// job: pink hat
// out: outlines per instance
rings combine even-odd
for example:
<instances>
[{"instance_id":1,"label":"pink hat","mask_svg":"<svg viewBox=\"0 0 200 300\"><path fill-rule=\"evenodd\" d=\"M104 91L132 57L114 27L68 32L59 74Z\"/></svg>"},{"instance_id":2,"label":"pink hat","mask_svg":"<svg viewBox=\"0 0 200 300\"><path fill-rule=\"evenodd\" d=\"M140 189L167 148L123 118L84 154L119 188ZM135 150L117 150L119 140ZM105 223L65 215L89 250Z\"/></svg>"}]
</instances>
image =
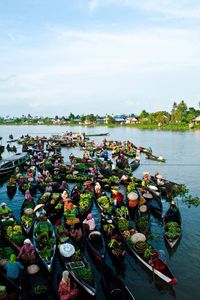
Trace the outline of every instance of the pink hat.
<instances>
[{"instance_id":1,"label":"pink hat","mask_svg":"<svg viewBox=\"0 0 200 300\"><path fill-rule=\"evenodd\" d=\"M90 220L93 218L92 214L90 213L87 215L87 219Z\"/></svg>"}]
</instances>

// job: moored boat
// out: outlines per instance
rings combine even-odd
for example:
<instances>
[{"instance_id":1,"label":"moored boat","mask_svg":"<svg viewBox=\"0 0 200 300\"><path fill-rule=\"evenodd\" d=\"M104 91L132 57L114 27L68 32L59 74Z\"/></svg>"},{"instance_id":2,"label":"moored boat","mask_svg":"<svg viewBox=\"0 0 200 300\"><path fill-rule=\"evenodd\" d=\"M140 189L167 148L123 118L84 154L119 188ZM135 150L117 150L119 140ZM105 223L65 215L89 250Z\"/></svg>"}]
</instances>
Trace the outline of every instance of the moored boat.
<instances>
[{"instance_id":1,"label":"moored boat","mask_svg":"<svg viewBox=\"0 0 200 300\"><path fill-rule=\"evenodd\" d=\"M181 221L181 216L180 211L176 205L174 201L172 201L169 208L166 213L164 217L164 236L167 242L170 247L171 248L175 247L175 246L178 242L180 239L182 234Z\"/></svg>"},{"instance_id":2,"label":"moored boat","mask_svg":"<svg viewBox=\"0 0 200 300\"><path fill-rule=\"evenodd\" d=\"M20 167L21 165L25 164L25 162L29 159L29 155L26 153L16 153L16 154L8 158L4 159L0 162L0 177L2 177L6 176L14 171L16 167Z\"/></svg>"},{"instance_id":3,"label":"moored boat","mask_svg":"<svg viewBox=\"0 0 200 300\"><path fill-rule=\"evenodd\" d=\"M33 243L35 247L36 251L43 262L45 267L46 267L49 272L51 271L56 249L56 238L54 229L50 221L49 220L44 218L45 219L36 220L34 224L33 231Z\"/></svg>"},{"instance_id":4,"label":"moored boat","mask_svg":"<svg viewBox=\"0 0 200 300\"><path fill-rule=\"evenodd\" d=\"M132 294L128 288L119 277L119 276L114 273L111 268L106 265L105 264L102 268L102 272L101 273L102 277L101 279L102 283L105 293L106 299L111 300L117 299L126 300L135 300L134 296Z\"/></svg>"}]
</instances>

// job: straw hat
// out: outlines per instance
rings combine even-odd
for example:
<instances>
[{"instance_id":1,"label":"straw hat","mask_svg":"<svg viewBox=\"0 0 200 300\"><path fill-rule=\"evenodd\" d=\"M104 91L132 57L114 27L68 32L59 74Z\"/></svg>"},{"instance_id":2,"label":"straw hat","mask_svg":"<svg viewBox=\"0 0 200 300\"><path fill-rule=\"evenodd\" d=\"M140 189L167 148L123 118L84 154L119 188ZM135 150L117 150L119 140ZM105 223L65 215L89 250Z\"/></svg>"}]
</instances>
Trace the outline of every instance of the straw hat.
<instances>
[{"instance_id":1,"label":"straw hat","mask_svg":"<svg viewBox=\"0 0 200 300\"><path fill-rule=\"evenodd\" d=\"M38 265L34 264L30 265L27 267L27 270L28 274L36 274L40 269L40 267Z\"/></svg>"},{"instance_id":2,"label":"straw hat","mask_svg":"<svg viewBox=\"0 0 200 300\"><path fill-rule=\"evenodd\" d=\"M153 197L151 193L144 193L143 196L144 198L149 199L153 199Z\"/></svg>"},{"instance_id":3,"label":"straw hat","mask_svg":"<svg viewBox=\"0 0 200 300\"><path fill-rule=\"evenodd\" d=\"M138 194L134 192L130 192L127 196L129 200L137 200L138 198Z\"/></svg>"},{"instance_id":4,"label":"straw hat","mask_svg":"<svg viewBox=\"0 0 200 300\"><path fill-rule=\"evenodd\" d=\"M63 245L62 243L59 250L62 256L66 257L70 257L75 253L75 249L73 245L69 243L64 243Z\"/></svg>"},{"instance_id":5,"label":"straw hat","mask_svg":"<svg viewBox=\"0 0 200 300\"><path fill-rule=\"evenodd\" d=\"M34 211L35 212L39 209L45 206L43 205L45 204L39 204L35 206Z\"/></svg>"},{"instance_id":6,"label":"straw hat","mask_svg":"<svg viewBox=\"0 0 200 300\"><path fill-rule=\"evenodd\" d=\"M144 234L140 233L136 233L131 236L131 240L134 244L138 242L139 241L146 241L146 236Z\"/></svg>"},{"instance_id":7,"label":"straw hat","mask_svg":"<svg viewBox=\"0 0 200 300\"><path fill-rule=\"evenodd\" d=\"M141 205L139 209L140 209L141 212L146 212L147 210L147 206L145 205Z\"/></svg>"},{"instance_id":8,"label":"straw hat","mask_svg":"<svg viewBox=\"0 0 200 300\"><path fill-rule=\"evenodd\" d=\"M33 214L34 212L35 211L31 208L26 208L25 210L24 208L24 213L27 215Z\"/></svg>"},{"instance_id":9,"label":"straw hat","mask_svg":"<svg viewBox=\"0 0 200 300\"><path fill-rule=\"evenodd\" d=\"M156 186L150 185L147 187L153 191L157 191L158 189Z\"/></svg>"}]
</instances>

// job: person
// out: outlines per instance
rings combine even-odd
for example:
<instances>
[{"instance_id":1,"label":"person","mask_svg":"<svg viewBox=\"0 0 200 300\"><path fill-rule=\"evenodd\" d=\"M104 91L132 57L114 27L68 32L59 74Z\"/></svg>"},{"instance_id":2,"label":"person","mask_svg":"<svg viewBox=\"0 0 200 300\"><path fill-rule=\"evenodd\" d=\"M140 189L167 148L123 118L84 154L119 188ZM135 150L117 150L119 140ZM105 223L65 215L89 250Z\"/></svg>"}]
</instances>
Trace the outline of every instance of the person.
<instances>
[{"instance_id":1,"label":"person","mask_svg":"<svg viewBox=\"0 0 200 300\"><path fill-rule=\"evenodd\" d=\"M172 221L177 222L178 219L179 221L179 214L178 210L174 201L173 202L172 200L169 208L164 217L164 221L167 222Z\"/></svg>"},{"instance_id":2,"label":"person","mask_svg":"<svg viewBox=\"0 0 200 300\"><path fill-rule=\"evenodd\" d=\"M112 196L114 200L114 205L118 207L121 207L123 205L123 201L124 197L122 193L117 191L118 190L112 190Z\"/></svg>"},{"instance_id":3,"label":"person","mask_svg":"<svg viewBox=\"0 0 200 300\"><path fill-rule=\"evenodd\" d=\"M66 269L64 272L63 270L62 278L59 284L58 292L60 299L60 300L64 300L75 299L77 296L79 292L80 291L76 288L72 288L72 286L71 281L69 277L69 273Z\"/></svg>"},{"instance_id":4,"label":"person","mask_svg":"<svg viewBox=\"0 0 200 300\"><path fill-rule=\"evenodd\" d=\"M16 255L11 253L10 258L8 262L7 261L4 267L6 271L6 274L9 279L13 281L18 285L19 284L21 271L22 271L24 267L20 264L22 263L16 261Z\"/></svg>"},{"instance_id":5,"label":"person","mask_svg":"<svg viewBox=\"0 0 200 300\"><path fill-rule=\"evenodd\" d=\"M91 213L90 212L87 216L87 217L83 222L84 226L85 224L87 229L87 226L89 231L90 231L94 230L96 226L95 221Z\"/></svg>"},{"instance_id":6,"label":"person","mask_svg":"<svg viewBox=\"0 0 200 300\"><path fill-rule=\"evenodd\" d=\"M36 213L36 217L39 218L43 218L46 214L46 212L44 208L44 204L39 204L35 206L34 211Z\"/></svg>"},{"instance_id":7,"label":"person","mask_svg":"<svg viewBox=\"0 0 200 300\"><path fill-rule=\"evenodd\" d=\"M156 181L157 185L161 186L165 184L164 183L162 176L158 173L156 173L155 178L156 176Z\"/></svg>"},{"instance_id":8,"label":"person","mask_svg":"<svg viewBox=\"0 0 200 300\"><path fill-rule=\"evenodd\" d=\"M31 195L29 190L26 190L25 193L25 199L31 201L33 200L33 197Z\"/></svg>"},{"instance_id":9,"label":"person","mask_svg":"<svg viewBox=\"0 0 200 300\"><path fill-rule=\"evenodd\" d=\"M142 187L147 187L149 185L151 177L149 173L150 172L144 172L143 174Z\"/></svg>"},{"instance_id":10,"label":"person","mask_svg":"<svg viewBox=\"0 0 200 300\"><path fill-rule=\"evenodd\" d=\"M2 202L0 206L0 215L2 218L5 214L5 216L13 214L12 213L12 212L10 208L8 207L7 206L5 202Z\"/></svg>"},{"instance_id":11,"label":"person","mask_svg":"<svg viewBox=\"0 0 200 300\"><path fill-rule=\"evenodd\" d=\"M31 263L35 262L36 257L35 256L35 248L33 244L31 243L30 239L26 239L24 240L24 244L20 249L20 251L17 257L17 259L21 259L20 258L25 262L27 261Z\"/></svg>"},{"instance_id":12,"label":"person","mask_svg":"<svg viewBox=\"0 0 200 300\"><path fill-rule=\"evenodd\" d=\"M95 189L95 194L98 195L102 194L101 193L101 186L99 182L96 182L95 184L94 191Z\"/></svg>"}]
</instances>

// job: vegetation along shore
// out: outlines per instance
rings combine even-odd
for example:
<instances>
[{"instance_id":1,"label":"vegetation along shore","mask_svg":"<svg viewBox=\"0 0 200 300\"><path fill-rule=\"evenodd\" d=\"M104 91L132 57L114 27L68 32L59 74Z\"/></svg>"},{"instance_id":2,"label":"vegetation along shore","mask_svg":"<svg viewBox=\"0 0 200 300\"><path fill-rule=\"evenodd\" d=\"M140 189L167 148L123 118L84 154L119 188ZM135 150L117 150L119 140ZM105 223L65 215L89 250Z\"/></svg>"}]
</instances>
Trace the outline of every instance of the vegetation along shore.
<instances>
[{"instance_id":1,"label":"vegetation along shore","mask_svg":"<svg viewBox=\"0 0 200 300\"><path fill-rule=\"evenodd\" d=\"M23 115L19 117L12 117L8 116L4 117L0 117L0 125L70 125L99 126L106 126L110 127L121 126L134 127L142 129L146 129L175 130L196 130L200 129L200 101L198 105L199 108L189 107L183 99L178 103L174 102L172 107L171 112L164 111L148 112L144 110L139 114L137 115L131 112L128 114L107 114L103 116L92 114L88 114L76 115L72 113L68 115L64 116L47 117L37 116L31 116L29 113L27 116Z\"/></svg>"}]
</instances>

